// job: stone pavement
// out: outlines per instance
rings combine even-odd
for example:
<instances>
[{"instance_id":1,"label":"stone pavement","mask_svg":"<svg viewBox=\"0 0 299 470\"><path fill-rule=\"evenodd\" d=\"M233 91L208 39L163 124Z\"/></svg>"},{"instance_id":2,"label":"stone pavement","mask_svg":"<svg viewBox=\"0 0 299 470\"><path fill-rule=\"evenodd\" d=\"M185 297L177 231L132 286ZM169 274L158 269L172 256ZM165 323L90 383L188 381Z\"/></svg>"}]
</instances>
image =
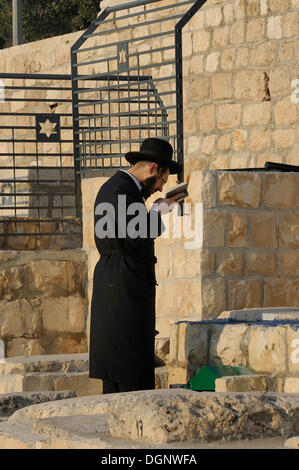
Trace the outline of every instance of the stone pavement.
<instances>
[{"instance_id":1,"label":"stone pavement","mask_svg":"<svg viewBox=\"0 0 299 470\"><path fill-rule=\"evenodd\" d=\"M0 449L116 449L158 449L245 448L278 448L283 449L286 438L294 438L299 432L299 398L297 394L251 392L245 393L228 393L198 392L181 389L155 390L72 398L28 406L17 411L6 421L0 422Z\"/></svg>"}]
</instances>

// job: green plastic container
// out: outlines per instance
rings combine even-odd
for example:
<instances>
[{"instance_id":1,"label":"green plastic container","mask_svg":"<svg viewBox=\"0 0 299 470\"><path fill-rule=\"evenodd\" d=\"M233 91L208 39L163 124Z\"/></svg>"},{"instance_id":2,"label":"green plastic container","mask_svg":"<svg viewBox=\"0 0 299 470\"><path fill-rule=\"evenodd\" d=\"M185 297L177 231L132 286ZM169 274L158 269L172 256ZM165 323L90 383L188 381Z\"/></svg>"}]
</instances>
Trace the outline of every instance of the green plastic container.
<instances>
[{"instance_id":1,"label":"green plastic container","mask_svg":"<svg viewBox=\"0 0 299 470\"><path fill-rule=\"evenodd\" d=\"M215 379L225 376L250 375L254 373L251 369L239 366L226 366L203 366L190 380L187 384L189 389L197 391L215 391Z\"/></svg>"}]
</instances>

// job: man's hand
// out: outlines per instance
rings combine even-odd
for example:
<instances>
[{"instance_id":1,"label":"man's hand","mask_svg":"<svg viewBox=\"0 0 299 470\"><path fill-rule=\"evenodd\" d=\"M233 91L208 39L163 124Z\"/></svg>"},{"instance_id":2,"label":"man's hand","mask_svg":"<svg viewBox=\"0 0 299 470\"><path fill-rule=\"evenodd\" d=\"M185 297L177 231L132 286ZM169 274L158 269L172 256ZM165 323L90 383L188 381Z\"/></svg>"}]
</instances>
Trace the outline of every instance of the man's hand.
<instances>
[{"instance_id":1,"label":"man's hand","mask_svg":"<svg viewBox=\"0 0 299 470\"><path fill-rule=\"evenodd\" d=\"M169 212L173 210L177 201L177 200L185 193L181 192L169 198L159 198L152 203L155 204L160 214L164 214Z\"/></svg>"}]
</instances>

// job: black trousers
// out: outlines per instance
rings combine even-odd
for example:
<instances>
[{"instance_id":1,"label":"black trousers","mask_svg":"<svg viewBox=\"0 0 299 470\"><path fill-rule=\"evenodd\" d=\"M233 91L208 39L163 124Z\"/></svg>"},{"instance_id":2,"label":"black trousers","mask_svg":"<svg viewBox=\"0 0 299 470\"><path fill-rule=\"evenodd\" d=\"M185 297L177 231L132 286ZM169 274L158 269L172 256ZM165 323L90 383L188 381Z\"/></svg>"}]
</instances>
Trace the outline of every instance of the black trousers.
<instances>
[{"instance_id":1,"label":"black trousers","mask_svg":"<svg viewBox=\"0 0 299 470\"><path fill-rule=\"evenodd\" d=\"M143 390L144 388L132 385L118 383L116 382L112 382L105 380L103 380L103 394L112 393L127 392L134 391Z\"/></svg>"}]
</instances>

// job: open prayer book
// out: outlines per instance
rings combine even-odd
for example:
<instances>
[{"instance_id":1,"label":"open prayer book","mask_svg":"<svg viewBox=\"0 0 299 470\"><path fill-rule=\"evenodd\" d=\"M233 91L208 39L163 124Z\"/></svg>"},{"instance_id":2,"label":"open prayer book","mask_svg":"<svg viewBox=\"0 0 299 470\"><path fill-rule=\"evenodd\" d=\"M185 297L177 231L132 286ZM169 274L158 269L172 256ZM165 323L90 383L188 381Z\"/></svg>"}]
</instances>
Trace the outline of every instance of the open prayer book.
<instances>
[{"instance_id":1,"label":"open prayer book","mask_svg":"<svg viewBox=\"0 0 299 470\"><path fill-rule=\"evenodd\" d=\"M183 182L181 183L180 183L175 186L168 191L166 193L165 198L169 198L178 194L182 192L184 193L183 195L176 199L176 201L180 200L188 196L188 190L187 192L188 182Z\"/></svg>"}]
</instances>

